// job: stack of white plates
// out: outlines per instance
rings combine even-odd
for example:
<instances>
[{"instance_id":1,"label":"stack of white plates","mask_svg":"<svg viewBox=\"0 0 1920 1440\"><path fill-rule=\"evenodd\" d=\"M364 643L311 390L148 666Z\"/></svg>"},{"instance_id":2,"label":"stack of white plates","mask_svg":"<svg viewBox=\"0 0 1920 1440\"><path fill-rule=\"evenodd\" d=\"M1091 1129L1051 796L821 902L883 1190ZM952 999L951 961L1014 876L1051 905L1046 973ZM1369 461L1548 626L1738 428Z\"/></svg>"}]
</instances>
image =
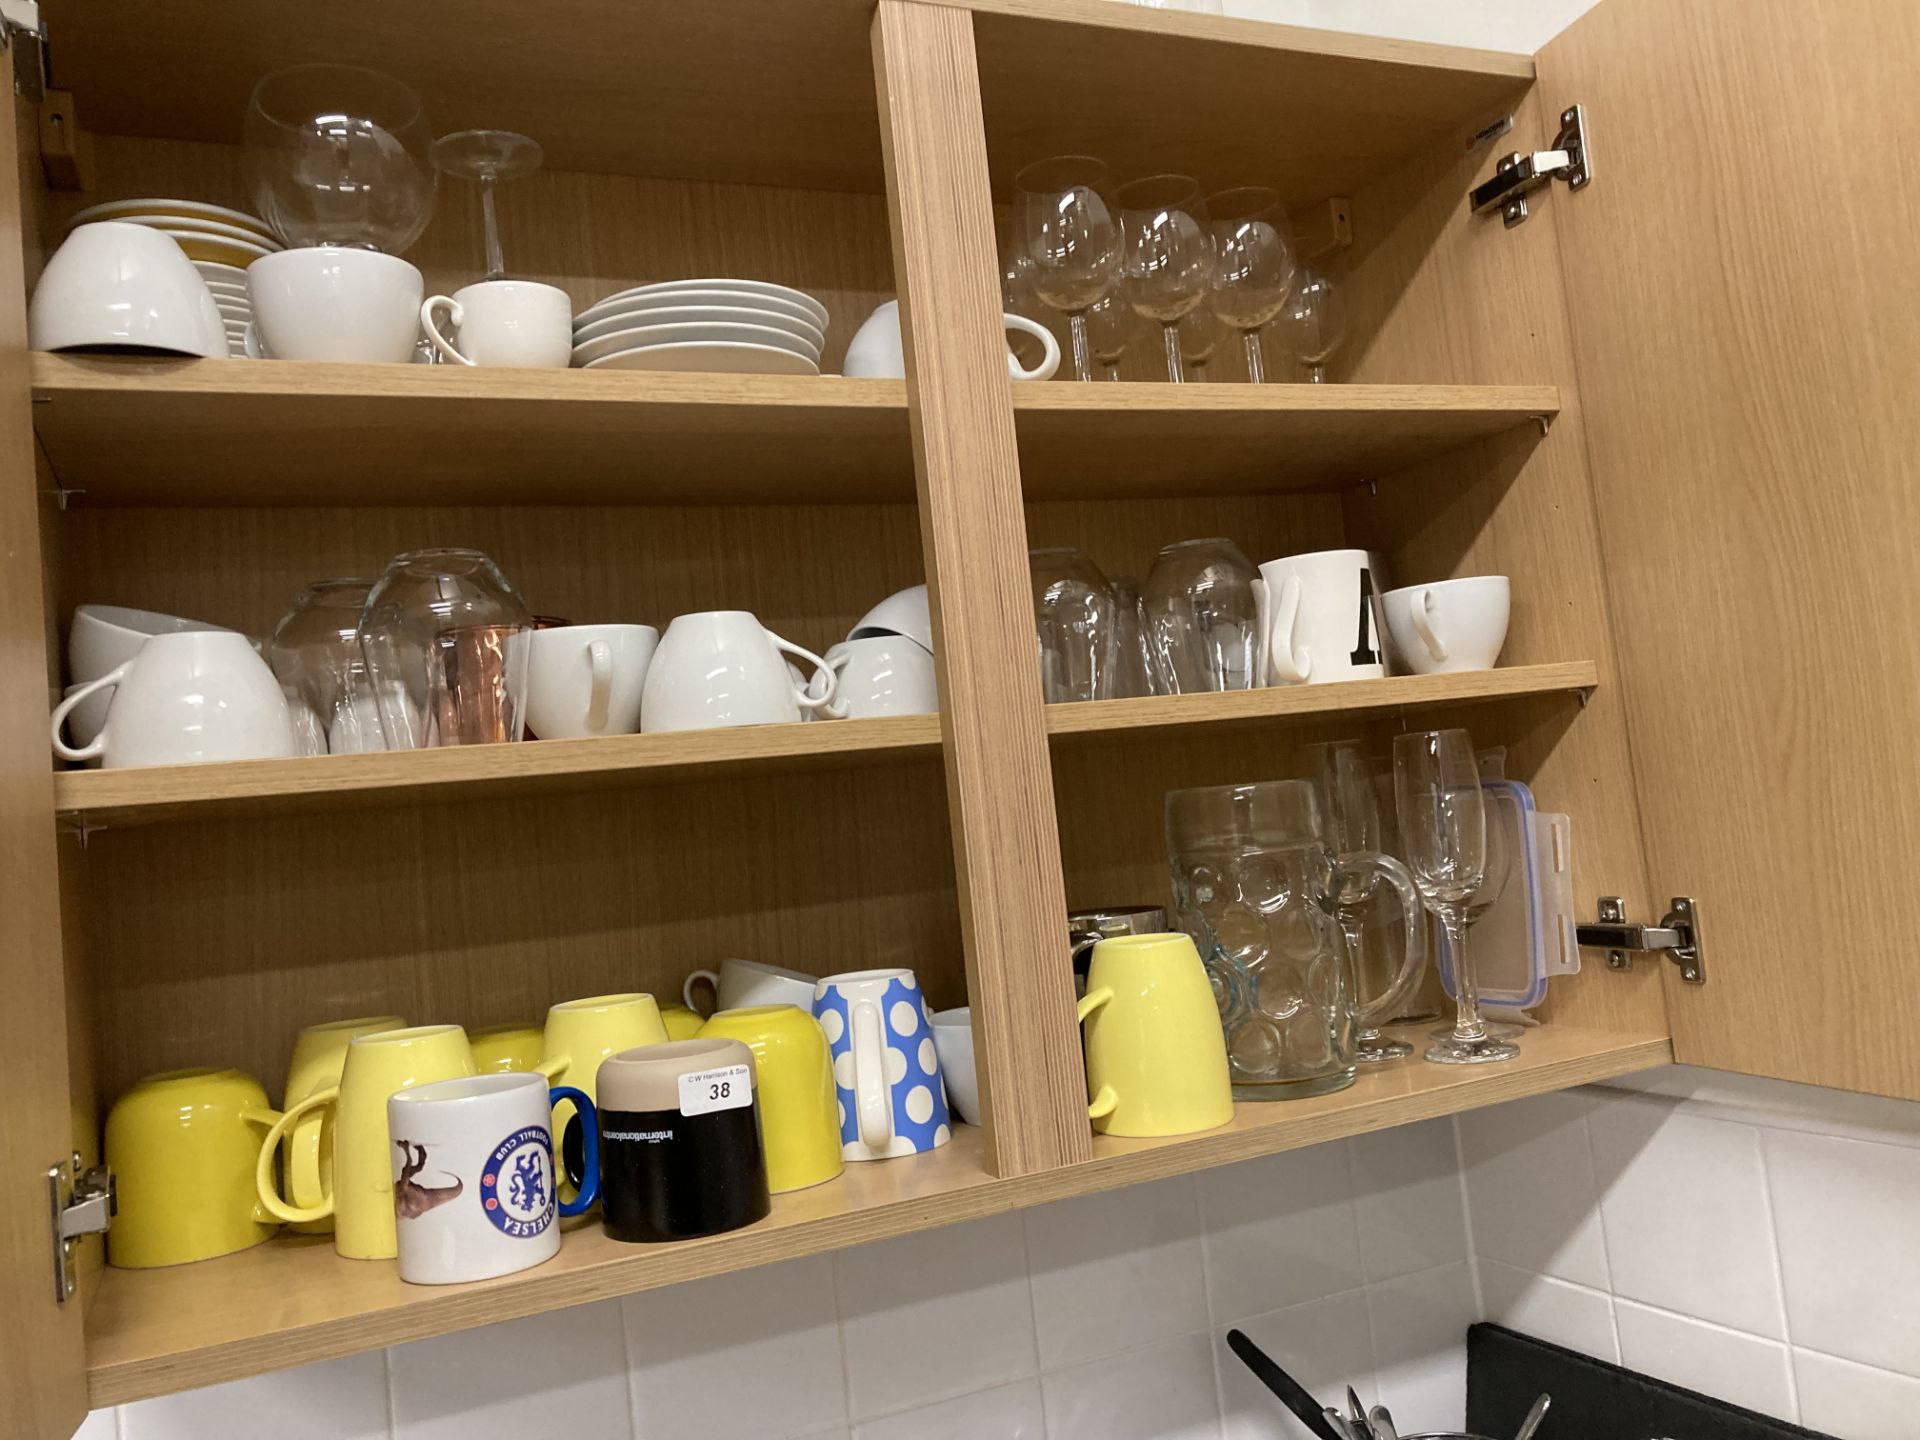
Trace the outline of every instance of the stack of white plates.
<instances>
[{"instance_id":1,"label":"stack of white plates","mask_svg":"<svg viewBox=\"0 0 1920 1440\"><path fill-rule=\"evenodd\" d=\"M624 291L599 302L575 317L572 363L577 368L666 370L774 374L817 375L828 317L827 309L813 297L791 288L756 280L714 278L662 282Z\"/></svg>"},{"instance_id":2,"label":"stack of white plates","mask_svg":"<svg viewBox=\"0 0 1920 1440\"><path fill-rule=\"evenodd\" d=\"M176 241L208 284L225 323L230 355L244 356L244 336L251 314L244 269L256 259L284 248L262 220L243 212L190 200L146 198L116 201L91 207L73 216L68 227L104 221L139 224L160 230Z\"/></svg>"}]
</instances>

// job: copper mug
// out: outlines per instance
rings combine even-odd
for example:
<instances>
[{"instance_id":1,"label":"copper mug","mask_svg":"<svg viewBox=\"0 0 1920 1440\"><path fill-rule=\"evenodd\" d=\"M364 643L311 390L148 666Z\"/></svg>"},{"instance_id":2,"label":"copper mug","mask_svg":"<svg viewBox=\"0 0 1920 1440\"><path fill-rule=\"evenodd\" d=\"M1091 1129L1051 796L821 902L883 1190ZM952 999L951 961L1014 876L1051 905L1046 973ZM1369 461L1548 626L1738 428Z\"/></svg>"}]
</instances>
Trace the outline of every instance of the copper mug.
<instances>
[{"instance_id":1,"label":"copper mug","mask_svg":"<svg viewBox=\"0 0 1920 1440\"><path fill-rule=\"evenodd\" d=\"M517 708L509 681L515 658L524 673L523 628L509 625L482 625L445 630L433 637L429 657L429 693L433 698L436 741L441 746L501 743L520 739L515 723Z\"/></svg>"}]
</instances>

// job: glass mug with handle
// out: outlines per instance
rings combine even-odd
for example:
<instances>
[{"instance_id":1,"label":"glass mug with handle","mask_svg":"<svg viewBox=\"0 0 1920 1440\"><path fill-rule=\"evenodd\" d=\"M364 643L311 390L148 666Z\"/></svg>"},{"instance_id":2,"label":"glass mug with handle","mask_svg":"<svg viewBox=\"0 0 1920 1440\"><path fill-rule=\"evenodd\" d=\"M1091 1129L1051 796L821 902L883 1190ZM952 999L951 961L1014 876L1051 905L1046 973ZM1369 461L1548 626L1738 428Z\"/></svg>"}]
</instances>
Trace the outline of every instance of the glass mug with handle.
<instances>
[{"instance_id":1,"label":"glass mug with handle","mask_svg":"<svg viewBox=\"0 0 1920 1440\"><path fill-rule=\"evenodd\" d=\"M1423 916L1412 878L1399 862L1375 852L1335 853L1316 787L1307 781L1289 780L1173 791L1166 796L1165 825L1179 926L1194 938L1213 980L1236 1096L1254 1100L1299 1098L1344 1089L1356 1076L1356 1007L1344 938L1335 918L1345 871L1371 871L1393 888L1403 904L1409 965L1421 956L1413 934Z\"/></svg>"}]
</instances>

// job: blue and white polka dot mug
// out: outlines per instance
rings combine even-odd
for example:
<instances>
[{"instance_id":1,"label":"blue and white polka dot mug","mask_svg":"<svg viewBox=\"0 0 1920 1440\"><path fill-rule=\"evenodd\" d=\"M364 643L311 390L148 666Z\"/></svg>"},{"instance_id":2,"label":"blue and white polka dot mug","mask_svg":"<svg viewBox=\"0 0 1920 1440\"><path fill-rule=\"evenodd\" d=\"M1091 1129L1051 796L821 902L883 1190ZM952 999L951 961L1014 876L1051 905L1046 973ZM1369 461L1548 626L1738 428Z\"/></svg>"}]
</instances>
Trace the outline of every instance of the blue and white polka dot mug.
<instances>
[{"instance_id":1,"label":"blue and white polka dot mug","mask_svg":"<svg viewBox=\"0 0 1920 1440\"><path fill-rule=\"evenodd\" d=\"M830 1043L838 1103L843 1158L850 1161L875 1160L932 1150L951 1139L951 1122L928 1011L915 975L907 969L879 969L828 976L817 983L812 1008Z\"/></svg>"}]
</instances>

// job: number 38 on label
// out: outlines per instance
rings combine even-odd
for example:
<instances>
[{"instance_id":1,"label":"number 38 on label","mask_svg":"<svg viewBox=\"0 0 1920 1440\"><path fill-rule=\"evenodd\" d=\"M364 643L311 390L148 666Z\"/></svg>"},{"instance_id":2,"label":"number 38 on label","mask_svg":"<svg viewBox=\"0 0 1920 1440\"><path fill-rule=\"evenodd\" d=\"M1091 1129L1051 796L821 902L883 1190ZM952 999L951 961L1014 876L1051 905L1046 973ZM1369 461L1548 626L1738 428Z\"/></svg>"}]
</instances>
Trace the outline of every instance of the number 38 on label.
<instances>
[{"instance_id":1,"label":"number 38 on label","mask_svg":"<svg viewBox=\"0 0 1920 1440\"><path fill-rule=\"evenodd\" d=\"M684 1074L679 1077L679 1109L682 1114L692 1116L719 1111L749 1107L753 1100L750 1067L742 1064Z\"/></svg>"}]
</instances>

